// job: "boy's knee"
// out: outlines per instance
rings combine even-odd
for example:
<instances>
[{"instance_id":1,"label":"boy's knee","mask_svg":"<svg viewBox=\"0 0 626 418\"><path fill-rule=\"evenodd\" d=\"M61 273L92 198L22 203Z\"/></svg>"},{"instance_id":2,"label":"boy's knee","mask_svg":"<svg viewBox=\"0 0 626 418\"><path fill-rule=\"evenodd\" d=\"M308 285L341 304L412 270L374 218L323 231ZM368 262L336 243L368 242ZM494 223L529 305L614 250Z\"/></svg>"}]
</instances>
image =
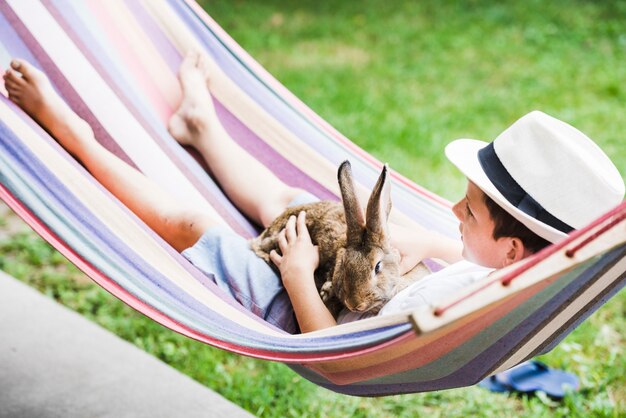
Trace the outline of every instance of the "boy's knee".
<instances>
[{"instance_id":1,"label":"boy's knee","mask_svg":"<svg viewBox=\"0 0 626 418\"><path fill-rule=\"evenodd\" d=\"M216 221L202 211L192 209L168 215L164 221L166 231L165 232L166 237L164 237L170 244L179 251L181 251L194 245L200 238L208 228L217 225Z\"/></svg>"},{"instance_id":2,"label":"boy's knee","mask_svg":"<svg viewBox=\"0 0 626 418\"><path fill-rule=\"evenodd\" d=\"M260 209L259 217L264 228L268 227L279 215L283 213L293 200L299 195L306 192L302 189L293 187L288 187L273 199L271 204L266 205Z\"/></svg>"}]
</instances>

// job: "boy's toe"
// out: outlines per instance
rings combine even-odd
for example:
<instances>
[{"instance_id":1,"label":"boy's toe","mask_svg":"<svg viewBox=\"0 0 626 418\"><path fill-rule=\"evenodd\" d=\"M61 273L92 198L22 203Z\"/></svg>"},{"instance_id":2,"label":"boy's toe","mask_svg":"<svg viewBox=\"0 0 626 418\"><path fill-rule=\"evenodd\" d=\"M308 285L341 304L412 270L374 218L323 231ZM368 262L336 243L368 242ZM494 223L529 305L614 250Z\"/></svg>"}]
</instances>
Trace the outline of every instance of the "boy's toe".
<instances>
[{"instance_id":1,"label":"boy's toe","mask_svg":"<svg viewBox=\"0 0 626 418\"><path fill-rule=\"evenodd\" d=\"M8 99L14 103L19 104L20 100L20 94L13 91L9 89L7 89L8 95Z\"/></svg>"},{"instance_id":2,"label":"boy's toe","mask_svg":"<svg viewBox=\"0 0 626 418\"><path fill-rule=\"evenodd\" d=\"M15 81L16 77L16 71L10 68L8 69L7 69L3 75L3 79L8 82L9 81Z\"/></svg>"},{"instance_id":3,"label":"boy's toe","mask_svg":"<svg viewBox=\"0 0 626 418\"><path fill-rule=\"evenodd\" d=\"M11 66L15 73L16 74L21 74L22 78L27 80L32 79L38 79L38 70L28 62L24 60L20 59L12 59Z\"/></svg>"},{"instance_id":4,"label":"boy's toe","mask_svg":"<svg viewBox=\"0 0 626 418\"><path fill-rule=\"evenodd\" d=\"M199 60L199 68L203 70L205 73L209 73L210 63L208 56L204 55L205 54L200 54L199 57L198 62Z\"/></svg>"},{"instance_id":5,"label":"boy's toe","mask_svg":"<svg viewBox=\"0 0 626 418\"><path fill-rule=\"evenodd\" d=\"M7 69L3 77L5 81L5 82L9 83L18 84L25 81L23 79L17 71L13 69Z\"/></svg>"},{"instance_id":6,"label":"boy's toe","mask_svg":"<svg viewBox=\"0 0 626 418\"><path fill-rule=\"evenodd\" d=\"M201 56L198 52L199 51L194 50L193 52L192 50L193 57L194 67L199 68L200 64L200 60Z\"/></svg>"},{"instance_id":7,"label":"boy's toe","mask_svg":"<svg viewBox=\"0 0 626 418\"><path fill-rule=\"evenodd\" d=\"M195 66L195 58L192 51L188 51L185 56L181 64L180 69L181 71L185 71Z\"/></svg>"}]
</instances>

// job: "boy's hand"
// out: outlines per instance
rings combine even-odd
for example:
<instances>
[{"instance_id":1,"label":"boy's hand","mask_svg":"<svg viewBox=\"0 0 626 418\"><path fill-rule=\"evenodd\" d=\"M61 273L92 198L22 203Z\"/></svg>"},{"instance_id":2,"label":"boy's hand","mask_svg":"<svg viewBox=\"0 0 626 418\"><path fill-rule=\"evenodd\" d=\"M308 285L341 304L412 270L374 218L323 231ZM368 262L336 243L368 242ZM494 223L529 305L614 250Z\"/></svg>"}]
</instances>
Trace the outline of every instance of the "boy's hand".
<instances>
[{"instance_id":1,"label":"boy's hand","mask_svg":"<svg viewBox=\"0 0 626 418\"><path fill-rule=\"evenodd\" d=\"M285 227L279 234L278 241L282 256L273 249L270 253L270 258L275 265L279 268L283 282L287 288L292 281L298 282L299 278L312 276L319 264L319 256L318 247L312 244L311 239L306 224L306 212L302 211L298 214L297 220L295 216L290 217Z\"/></svg>"},{"instance_id":2,"label":"boy's hand","mask_svg":"<svg viewBox=\"0 0 626 418\"><path fill-rule=\"evenodd\" d=\"M279 235L278 241L282 256L273 250L269 253L272 261L280 270L283 283L289 295L300 328L303 333L317 330L336 325L336 321L322 301L315 285L314 272L319 264L319 252L317 247L312 244L305 221L306 213L303 211L298 214L297 221L295 216L290 217L285 227Z\"/></svg>"}]
</instances>

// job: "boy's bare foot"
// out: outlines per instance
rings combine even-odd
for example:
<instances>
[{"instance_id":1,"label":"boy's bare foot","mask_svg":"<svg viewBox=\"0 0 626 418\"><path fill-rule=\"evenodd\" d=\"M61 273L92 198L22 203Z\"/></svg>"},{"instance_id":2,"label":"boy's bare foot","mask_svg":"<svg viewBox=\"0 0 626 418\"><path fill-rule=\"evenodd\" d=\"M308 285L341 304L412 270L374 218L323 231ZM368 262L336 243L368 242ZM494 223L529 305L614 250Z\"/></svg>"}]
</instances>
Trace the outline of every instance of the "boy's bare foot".
<instances>
[{"instance_id":1,"label":"boy's bare foot","mask_svg":"<svg viewBox=\"0 0 626 418\"><path fill-rule=\"evenodd\" d=\"M84 137L85 133L90 134L86 137L94 137L88 124L75 114L54 90L46 76L28 62L20 59L11 60L10 68L6 70L3 76L5 87L9 95L9 99L16 104L30 116L49 133L60 142L63 147L73 154L79 153L86 143L78 139Z\"/></svg>"},{"instance_id":2,"label":"boy's bare foot","mask_svg":"<svg viewBox=\"0 0 626 418\"><path fill-rule=\"evenodd\" d=\"M217 117L208 87L210 74L209 65L205 56L196 52L190 52L185 57L179 69L178 76L183 96L182 102L177 110L169 120L168 129L171 134L180 144L197 146L202 139L210 139L212 128L222 127Z\"/></svg>"}]
</instances>

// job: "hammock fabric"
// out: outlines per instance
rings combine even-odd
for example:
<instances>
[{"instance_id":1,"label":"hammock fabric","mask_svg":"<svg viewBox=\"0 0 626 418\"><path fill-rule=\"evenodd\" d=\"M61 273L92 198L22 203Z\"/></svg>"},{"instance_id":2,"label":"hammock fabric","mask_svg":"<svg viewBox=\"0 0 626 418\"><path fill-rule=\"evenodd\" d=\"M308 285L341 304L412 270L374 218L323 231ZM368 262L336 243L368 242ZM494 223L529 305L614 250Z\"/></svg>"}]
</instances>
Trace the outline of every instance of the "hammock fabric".
<instances>
[{"instance_id":1,"label":"hammock fabric","mask_svg":"<svg viewBox=\"0 0 626 418\"><path fill-rule=\"evenodd\" d=\"M189 337L235 353L286 363L312 382L338 392L356 395L381 395L445 389L475 384L485 377L549 350L626 283L626 208L624 204L560 244L548 248L520 266L495 274L438 306L385 317L378 317L303 335L290 335L271 326L236 304L118 202L24 113L3 97L0 102L0 197L42 236L105 289L129 305L163 325ZM94 128L98 141L184 201L196 204L246 237L257 232L231 204L198 163L169 136L164 126L181 98L175 73L186 50L204 50L212 59L212 90L219 116L232 136L287 183L308 189L321 198L337 199L335 169L342 160L350 158L359 188L371 188L382 165L346 139L295 98L249 56L192 0L99 1L95 0L0 0L0 60L5 69L11 57L23 57L44 71L69 105ZM393 173L396 221L404 224L417 223L456 238L457 226L448 202Z\"/></svg>"}]
</instances>

